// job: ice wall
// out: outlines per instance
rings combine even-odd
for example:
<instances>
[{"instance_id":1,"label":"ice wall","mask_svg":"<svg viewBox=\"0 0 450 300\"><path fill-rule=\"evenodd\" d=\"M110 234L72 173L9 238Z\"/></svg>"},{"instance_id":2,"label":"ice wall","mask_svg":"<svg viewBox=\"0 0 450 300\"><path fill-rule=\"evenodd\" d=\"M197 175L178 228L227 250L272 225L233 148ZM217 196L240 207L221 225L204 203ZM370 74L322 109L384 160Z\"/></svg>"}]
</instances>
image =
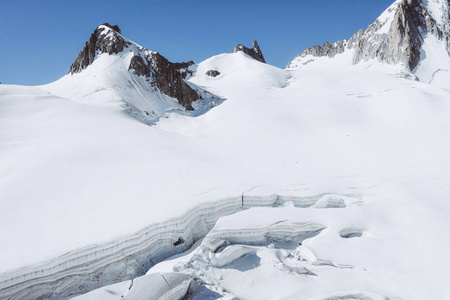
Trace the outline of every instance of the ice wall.
<instances>
[{"instance_id":1,"label":"ice wall","mask_svg":"<svg viewBox=\"0 0 450 300\"><path fill-rule=\"evenodd\" d=\"M108 243L91 246L73 251L49 261L2 274L0 274L0 299L61 299L82 294L103 286L135 278L144 274L153 265L175 254L183 252L192 246L194 242L203 237L211 230L219 218L251 207L266 206L277 206L289 201L299 207L307 207L323 201L324 195L320 195L309 197L283 196L274 194L269 196L247 195L242 194L211 202L204 203L192 209L181 216L159 223L151 225L133 235L117 239Z\"/></svg>"}]
</instances>

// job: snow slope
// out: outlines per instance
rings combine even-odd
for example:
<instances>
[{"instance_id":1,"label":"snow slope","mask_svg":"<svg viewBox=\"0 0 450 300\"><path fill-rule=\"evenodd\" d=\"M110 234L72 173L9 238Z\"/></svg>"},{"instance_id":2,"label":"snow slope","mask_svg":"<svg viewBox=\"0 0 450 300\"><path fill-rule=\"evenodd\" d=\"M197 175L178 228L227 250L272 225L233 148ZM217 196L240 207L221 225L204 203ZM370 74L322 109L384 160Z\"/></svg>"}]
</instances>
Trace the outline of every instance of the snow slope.
<instances>
[{"instance_id":1,"label":"snow slope","mask_svg":"<svg viewBox=\"0 0 450 300\"><path fill-rule=\"evenodd\" d=\"M194 299L218 297L252 299L339 299L343 297L361 299L447 299L450 263L447 257L450 239L446 232L450 227L449 178L450 91L442 42L427 35L422 49L425 54L414 73L422 81L415 81L401 64L387 65L375 59L352 64L353 51L348 51L332 57L303 57L296 67L283 70L257 61L241 52L215 56L193 67L194 74L187 83L227 100L206 114L172 114L149 127L122 111L145 104L164 114L176 108L176 102L145 90L138 77L128 71L128 52L100 57L82 72L49 85L38 87L0 85L0 235L5 242L0 244L0 298L65 298L82 294L106 285L121 283L85 294L84 299L156 296L144 287L150 283L159 286L158 295L187 295ZM157 264L168 256L185 251L203 236L191 253ZM210 69L221 73L216 78L206 75ZM124 108L123 95L134 101Z\"/></svg>"},{"instance_id":2,"label":"snow slope","mask_svg":"<svg viewBox=\"0 0 450 300\"><path fill-rule=\"evenodd\" d=\"M21 272L18 268L46 261L72 250L87 247L101 250L111 239L124 239L149 225L170 220L205 202L230 198L240 201L241 194L254 194L266 201L276 194L304 199L318 199L324 194L355 195L370 205L362 215L348 207L355 220L346 226L361 228L370 232L371 239L361 239L360 245L349 252L329 247L333 240L323 234L323 243L312 244L319 258L344 263L352 256L359 267L367 267L365 249L371 248L376 254L370 256L379 267L368 270L370 279L354 286L340 285L336 292L341 296L355 291L411 299L442 299L448 297L447 288L449 262L444 255L450 241L443 233L450 225L447 217L450 211L446 196L450 193L447 172L449 165L449 91L396 76L399 68L372 62L352 66L345 58L305 66L301 69L284 71L255 61L241 53L216 56L198 65L197 74L189 80L228 100L207 114L194 118L175 114L149 127L124 114L117 114L94 105L69 100L52 95L38 87L0 86L1 179L0 192L2 211L0 234L7 242L0 245L2 278L8 278ZM337 209L325 225L335 232L344 227L331 225L342 217ZM127 278L120 277L80 288L80 293L104 284L118 282ZM335 277L319 274L315 284L326 285ZM389 270L389 278L402 278L390 286L380 273L384 269ZM202 71L215 68L222 73L218 78L210 78ZM176 242L176 236L166 236L168 244ZM317 223L325 211L317 209ZM267 219L262 213L255 221ZM317 200L303 200L310 205ZM240 290L233 290L240 297Z\"/></svg>"},{"instance_id":3,"label":"snow slope","mask_svg":"<svg viewBox=\"0 0 450 300\"><path fill-rule=\"evenodd\" d=\"M137 119L147 124L153 124L161 117L165 117L172 112L194 116L204 113L221 102L219 99L195 86L190 86L204 98L193 102L194 111L187 111L176 99L165 94L151 83L156 79L137 74L131 67L132 59L136 57L142 58L158 56L156 52L148 50L128 39L120 33L105 25L101 25L96 30L102 30L99 34L104 43L110 43L110 47L124 42L124 49L118 53L105 53L98 49L93 62L80 72L66 75L54 82L40 88L58 96L81 103L96 106L102 110L109 110L113 112L128 112Z\"/></svg>"},{"instance_id":4,"label":"snow slope","mask_svg":"<svg viewBox=\"0 0 450 300\"><path fill-rule=\"evenodd\" d=\"M435 37L431 35L426 35L421 50L421 55L422 59L415 70L414 74L418 77L420 81L444 88L450 88L448 83L450 82L450 57L446 51L445 45Z\"/></svg>"}]
</instances>

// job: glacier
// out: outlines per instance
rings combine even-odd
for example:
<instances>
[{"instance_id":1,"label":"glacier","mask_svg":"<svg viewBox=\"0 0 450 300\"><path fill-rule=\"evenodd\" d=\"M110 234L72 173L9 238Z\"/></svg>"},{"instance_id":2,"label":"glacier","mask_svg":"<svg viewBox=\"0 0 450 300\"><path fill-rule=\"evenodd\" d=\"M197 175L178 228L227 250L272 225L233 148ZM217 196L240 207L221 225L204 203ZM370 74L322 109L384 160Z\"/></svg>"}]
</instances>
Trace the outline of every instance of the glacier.
<instances>
[{"instance_id":1,"label":"glacier","mask_svg":"<svg viewBox=\"0 0 450 300\"><path fill-rule=\"evenodd\" d=\"M105 38L100 52L82 51L79 62L87 55L89 63L46 86L0 85L0 237L0 299L121 299L164 299L320 299L447 299L450 263L446 258L450 239L445 233L450 226L448 218L450 127L448 29L448 0L398 0L366 30L358 31L352 39L305 50L283 70L257 60L240 50L217 55L198 63L171 63L124 37L116 26L100 25L93 34ZM167 69L200 97L191 103L193 110L164 85L165 79L157 85L151 83ZM394 55L389 44L400 25L416 26L396 41ZM124 48L108 53L115 41L124 41Z\"/></svg>"}]
</instances>

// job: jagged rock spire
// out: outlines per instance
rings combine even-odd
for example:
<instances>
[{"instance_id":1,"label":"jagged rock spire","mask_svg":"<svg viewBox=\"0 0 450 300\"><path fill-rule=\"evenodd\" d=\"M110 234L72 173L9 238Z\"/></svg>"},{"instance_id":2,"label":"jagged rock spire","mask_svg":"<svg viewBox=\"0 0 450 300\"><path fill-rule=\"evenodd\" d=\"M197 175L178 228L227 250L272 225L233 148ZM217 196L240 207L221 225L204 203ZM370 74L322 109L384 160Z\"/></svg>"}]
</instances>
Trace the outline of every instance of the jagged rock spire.
<instances>
[{"instance_id":1,"label":"jagged rock spire","mask_svg":"<svg viewBox=\"0 0 450 300\"><path fill-rule=\"evenodd\" d=\"M241 44L239 44L236 46L234 48L232 52L233 53L235 53L241 51L253 58L263 63L267 63L266 62L258 44L256 40L254 42L253 40L252 48L248 48Z\"/></svg>"}]
</instances>

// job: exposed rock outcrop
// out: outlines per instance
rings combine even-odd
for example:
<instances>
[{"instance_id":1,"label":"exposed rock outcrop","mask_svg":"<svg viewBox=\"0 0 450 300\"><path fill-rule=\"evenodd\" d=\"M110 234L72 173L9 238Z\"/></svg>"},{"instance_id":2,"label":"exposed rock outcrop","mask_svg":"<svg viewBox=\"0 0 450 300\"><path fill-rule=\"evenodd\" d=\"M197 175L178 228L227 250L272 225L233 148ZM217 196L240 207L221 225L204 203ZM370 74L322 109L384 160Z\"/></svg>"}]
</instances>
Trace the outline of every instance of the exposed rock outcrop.
<instances>
[{"instance_id":1,"label":"exposed rock outcrop","mask_svg":"<svg viewBox=\"0 0 450 300\"><path fill-rule=\"evenodd\" d=\"M218 77L216 76L220 75L220 72L216 70L208 70L206 73L207 76L214 77Z\"/></svg>"},{"instance_id":2,"label":"exposed rock outcrop","mask_svg":"<svg viewBox=\"0 0 450 300\"><path fill-rule=\"evenodd\" d=\"M241 51L253 58L263 63L267 63L266 62L262 53L256 40L254 42L253 40L252 48L248 48L241 44L239 44L236 46L234 48L232 52L233 53L235 53Z\"/></svg>"},{"instance_id":3,"label":"exposed rock outcrop","mask_svg":"<svg viewBox=\"0 0 450 300\"><path fill-rule=\"evenodd\" d=\"M354 50L352 60L353 64L375 58L382 62L393 64L399 63L403 63L408 71L412 71L418 64L420 60L420 50L425 34L432 34L447 45L447 50L450 54L449 9L449 0L429 0L434 1L434 5L440 6L442 15L437 16L430 10L428 1L418 0L397 0L372 24L367 29L357 31L350 39L339 41L333 44L327 42L321 46L315 46L307 49L288 64L288 68L297 66L296 60L310 55L315 56L324 56L333 57L347 50Z\"/></svg>"},{"instance_id":4,"label":"exposed rock outcrop","mask_svg":"<svg viewBox=\"0 0 450 300\"><path fill-rule=\"evenodd\" d=\"M192 75L192 71L188 69L195 63L191 61L182 63L173 63L169 61L159 53L148 50L132 42L123 36L120 29L117 25L112 26L107 23L105 23L96 28L82 50L73 63L70 68L69 73L73 75L82 71L92 64L97 57L102 54L108 54L110 55L119 54L125 51L134 53L129 65L128 70L139 76L144 76L149 85L154 91L158 91L167 96L177 99L178 103L183 106L186 110L194 110L192 103L197 100L202 99L202 96L188 84L184 81L188 75Z\"/></svg>"},{"instance_id":5,"label":"exposed rock outcrop","mask_svg":"<svg viewBox=\"0 0 450 300\"><path fill-rule=\"evenodd\" d=\"M72 64L69 70L69 74L79 73L93 63L94 60L98 54L106 53L109 54L117 54L123 51L126 47L131 45L131 42L125 40L121 33L120 28L116 25L111 26L111 24L105 23L95 29L86 43L82 51L78 55Z\"/></svg>"},{"instance_id":6,"label":"exposed rock outcrop","mask_svg":"<svg viewBox=\"0 0 450 300\"><path fill-rule=\"evenodd\" d=\"M177 99L180 104L188 110L193 110L192 102L202 98L201 95L191 88L184 80L188 75L192 75L192 71L188 69L195 63L192 61L181 63L171 63L163 56L156 52L150 52L145 55L145 59L138 55L131 58L129 70L131 70L137 75L146 77L150 85L160 91L164 94Z\"/></svg>"}]
</instances>

